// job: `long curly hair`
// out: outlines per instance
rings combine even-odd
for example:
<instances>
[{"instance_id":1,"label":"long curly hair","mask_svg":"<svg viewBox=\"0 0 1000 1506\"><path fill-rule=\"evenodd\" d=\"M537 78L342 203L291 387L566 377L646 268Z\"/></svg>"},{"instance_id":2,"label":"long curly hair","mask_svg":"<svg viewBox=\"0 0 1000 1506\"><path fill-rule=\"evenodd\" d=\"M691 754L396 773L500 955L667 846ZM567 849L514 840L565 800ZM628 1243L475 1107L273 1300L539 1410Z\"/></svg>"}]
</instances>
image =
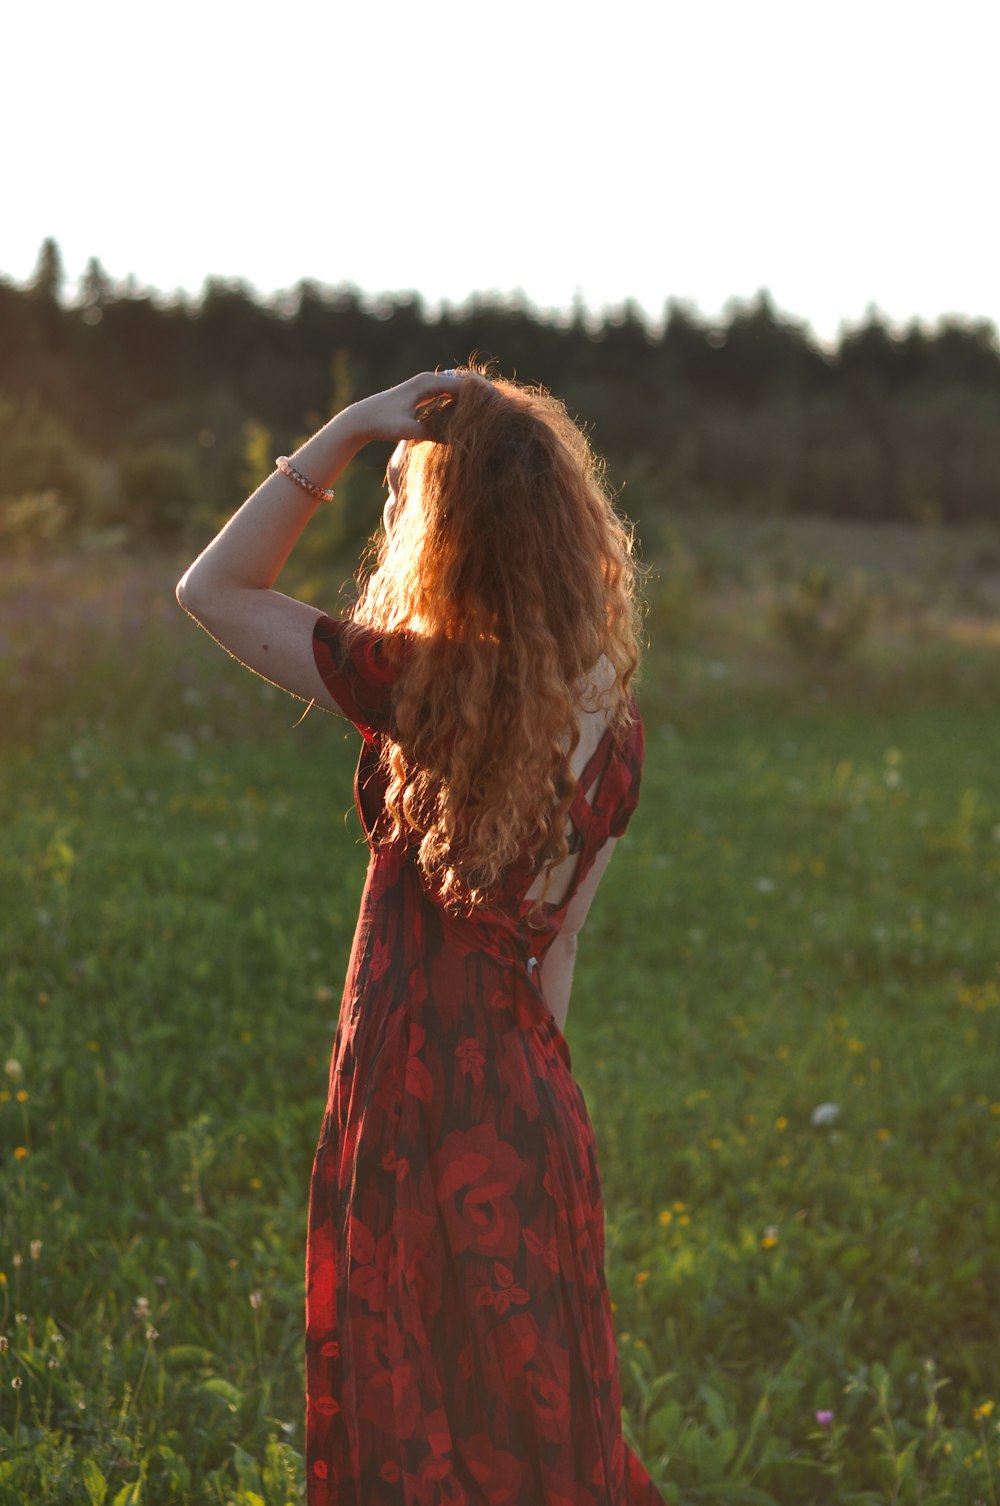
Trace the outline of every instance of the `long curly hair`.
<instances>
[{"instance_id":1,"label":"long curly hair","mask_svg":"<svg viewBox=\"0 0 1000 1506\"><path fill-rule=\"evenodd\" d=\"M544 865L543 903L554 867L568 856L567 812L577 786L569 761L578 743L581 687L604 655L615 670L609 721L616 741L624 739L630 724L630 685L639 665L640 616L633 528L617 515L601 462L563 404L543 388L490 377L488 368L470 363L457 394L436 398L420 410L428 441L409 441L395 452L397 506L391 529L374 540L360 566L352 623L382 630L391 656L394 633L407 643L393 691L396 741L384 740L381 755L387 773L386 840L417 834L419 867L448 909L484 904L525 845L535 870Z\"/></svg>"}]
</instances>

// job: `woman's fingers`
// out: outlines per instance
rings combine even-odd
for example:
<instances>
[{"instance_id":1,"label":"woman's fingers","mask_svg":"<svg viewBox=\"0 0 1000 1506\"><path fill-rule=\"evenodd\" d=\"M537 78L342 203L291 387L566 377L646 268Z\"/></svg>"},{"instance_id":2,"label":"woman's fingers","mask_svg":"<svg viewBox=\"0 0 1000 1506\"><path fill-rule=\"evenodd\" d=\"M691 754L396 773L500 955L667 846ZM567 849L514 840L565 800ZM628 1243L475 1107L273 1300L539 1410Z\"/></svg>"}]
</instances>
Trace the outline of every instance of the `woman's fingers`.
<instances>
[{"instance_id":1,"label":"woman's fingers","mask_svg":"<svg viewBox=\"0 0 1000 1506\"><path fill-rule=\"evenodd\" d=\"M417 384L417 393L416 402L417 406L431 400L436 396L457 391L463 377L451 369L443 373L423 373L412 380Z\"/></svg>"}]
</instances>

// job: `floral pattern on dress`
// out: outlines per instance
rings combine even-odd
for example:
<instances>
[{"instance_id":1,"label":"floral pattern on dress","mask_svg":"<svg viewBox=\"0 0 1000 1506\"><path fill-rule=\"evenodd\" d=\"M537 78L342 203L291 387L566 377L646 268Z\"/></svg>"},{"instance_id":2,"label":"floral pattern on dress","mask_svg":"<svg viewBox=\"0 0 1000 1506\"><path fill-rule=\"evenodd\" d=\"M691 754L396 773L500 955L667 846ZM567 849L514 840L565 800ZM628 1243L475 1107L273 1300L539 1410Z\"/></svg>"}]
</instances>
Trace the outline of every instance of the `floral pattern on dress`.
<instances>
[{"instance_id":1,"label":"floral pattern on dress","mask_svg":"<svg viewBox=\"0 0 1000 1506\"><path fill-rule=\"evenodd\" d=\"M569 895L529 923L530 861L512 864L496 901L468 917L447 912L425 885L407 841L381 842L374 835L386 792L378 749L392 728L394 669L375 630L346 636L342 620L320 616L312 636L316 665L333 698L362 734L354 797L369 847L369 860L331 1057L328 1098L311 1177L306 1256L306 1469L310 1506L663 1506L647 1471L622 1436L620 1379L604 1260L604 1212L594 1132L567 1042L545 1003L538 972L571 898L608 835L622 836L638 801L644 748L643 722L633 699L631 728L621 746L607 733L583 773L570 815L581 837L579 866Z\"/></svg>"}]
</instances>

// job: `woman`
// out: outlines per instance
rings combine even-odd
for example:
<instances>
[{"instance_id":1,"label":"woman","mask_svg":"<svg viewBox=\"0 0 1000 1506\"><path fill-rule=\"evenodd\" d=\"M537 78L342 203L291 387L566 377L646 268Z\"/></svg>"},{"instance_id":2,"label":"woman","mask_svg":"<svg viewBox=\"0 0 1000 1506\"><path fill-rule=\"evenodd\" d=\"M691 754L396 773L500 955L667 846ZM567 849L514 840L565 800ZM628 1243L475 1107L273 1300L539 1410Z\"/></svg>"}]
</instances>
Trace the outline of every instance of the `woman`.
<instances>
[{"instance_id":1,"label":"woman","mask_svg":"<svg viewBox=\"0 0 1000 1506\"><path fill-rule=\"evenodd\" d=\"M246 666L297 696L348 717L363 736L354 795L371 853L332 1054L328 1099L311 1180L306 1266L306 1463L309 1506L427 1503L436 1506L660 1506L661 1497L622 1435L620 1382L604 1263L603 1207L593 1131L564 1035L577 939L605 868L637 802L645 739L630 684L638 662L633 541L617 517L585 437L552 396L471 370L419 376L341 411L261 485L184 575L177 589L181 605ZM336 619L271 589L301 530L355 453L373 440L393 442L383 534L350 616Z\"/></svg>"}]
</instances>

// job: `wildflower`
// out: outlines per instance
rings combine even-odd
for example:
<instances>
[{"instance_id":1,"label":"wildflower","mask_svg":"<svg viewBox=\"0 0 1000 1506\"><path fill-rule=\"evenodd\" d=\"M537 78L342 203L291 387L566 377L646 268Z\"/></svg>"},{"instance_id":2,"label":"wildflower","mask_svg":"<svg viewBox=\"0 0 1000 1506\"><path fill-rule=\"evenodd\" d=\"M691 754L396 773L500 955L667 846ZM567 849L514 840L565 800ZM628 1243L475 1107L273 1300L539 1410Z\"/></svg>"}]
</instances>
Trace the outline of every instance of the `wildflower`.
<instances>
[{"instance_id":1,"label":"wildflower","mask_svg":"<svg viewBox=\"0 0 1000 1506\"><path fill-rule=\"evenodd\" d=\"M16 1146L14 1152L15 1159L20 1160L18 1161L28 1158L29 1152L27 1148L23 1146Z\"/></svg>"},{"instance_id":2,"label":"wildflower","mask_svg":"<svg viewBox=\"0 0 1000 1506\"><path fill-rule=\"evenodd\" d=\"M680 1225L685 1226L691 1223L691 1219L689 1214L685 1213L680 1215L678 1221Z\"/></svg>"},{"instance_id":3,"label":"wildflower","mask_svg":"<svg viewBox=\"0 0 1000 1506\"><path fill-rule=\"evenodd\" d=\"M21 1376L14 1376L11 1381L11 1385L13 1389L17 1390L21 1388L23 1383Z\"/></svg>"},{"instance_id":4,"label":"wildflower","mask_svg":"<svg viewBox=\"0 0 1000 1506\"><path fill-rule=\"evenodd\" d=\"M8 1284L8 1279L5 1272L0 1272L0 1286L4 1286Z\"/></svg>"},{"instance_id":5,"label":"wildflower","mask_svg":"<svg viewBox=\"0 0 1000 1506\"><path fill-rule=\"evenodd\" d=\"M787 1127L789 1122L786 1116L779 1116L774 1123L777 1130L784 1131Z\"/></svg>"},{"instance_id":6,"label":"wildflower","mask_svg":"<svg viewBox=\"0 0 1000 1506\"><path fill-rule=\"evenodd\" d=\"M977 1407L974 1407L972 1412L973 1420L977 1422L981 1422L990 1416L994 1409L996 1403L992 1400L986 1400Z\"/></svg>"},{"instance_id":7,"label":"wildflower","mask_svg":"<svg viewBox=\"0 0 1000 1506\"><path fill-rule=\"evenodd\" d=\"M717 1149L721 1148L723 1141L718 1137L710 1137L707 1142L708 1148Z\"/></svg>"},{"instance_id":8,"label":"wildflower","mask_svg":"<svg viewBox=\"0 0 1000 1506\"><path fill-rule=\"evenodd\" d=\"M881 1141L887 1141L892 1139L892 1132L887 1128L881 1127L876 1130L876 1137Z\"/></svg>"},{"instance_id":9,"label":"wildflower","mask_svg":"<svg viewBox=\"0 0 1000 1506\"><path fill-rule=\"evenodd\" d=\"M853 1054L859 1054L863 1052L865 1048L863 1042L856 1038L850 1038L847 1043L847 1050Z\"/></svg>"},{"instance_id":10,"label":"wildflower","mask_svg":"<svg viewBox=\"0 0 1000 1506\"><path fill-rule=\"evenodd\" d=\"M262 1294L260 1290L254 1290L249 1295L249 1301L252 1308L256 1310L261 1306L262 1298Z\"/></svg>"},{"instance_id":11,"label":"wildflower","mask_svg":"<svg viewBox=\"0 0 1000 1506\"><path fill-rule=\"evenodd\" d=\"M12 1263L15 1268L19 1268L23 1263L23 1255L19 1252L14 1252L12 1256Z\"/></svg>"},{"instance_id":12,"label":"wildflower","mask_svg":"<svg viewBox=\"0 0 1000 1506\"><path fill-rule=\"evenodd\" d=\"M680 1213L686 1212L686 1204L682 1201L676 1199L672 1205L673 1211Z\"/></svg>"},{"instance_id":13,"label":"wildflower","mask_svg":"<svg viewBox=\"0 0 1000 1506\"><path fill-rule=\"evenodd\" d=\"M32 1260L37 1260L41 1257L42 1244L42 1240L35 1239L30 1242L30 1252Z\"/></svg>"},{"instance_id":14,"label":"wildflower","mask_svg":"<svg viewBox=\"0 0 1000 1506\"><path fill-rule=\"evenodd\" d=\"M831 1410L816 1410L815 1415L816 1421L822 1426L826 1427L831 1425L833 1421L834 1415Z\"/></svg>"},{"instance_id":15,"label":"wildflower","mask_svg":"<svg viewBox=\"0 0 1000 1506\"><path fill-rule=\"evenodd\" d=\"M8 1348L8 1340L6 1335L0 1335L0 1353L6 1352Z\"/></svg>"},{"instance_id":16,"label":"wildflower","mask_svg":"<svg viewBox=\"0 0 1000 1506\"><path fill-rule=\"evenodd\" d=\"M47 1363L49 1369L53 1369L58 1368L59 1362L56 1357L50 1357Z\"/></svg>"},{"instance_id":17,"label":"wildflower","mask_svg":"<svg viewBox=\"0 0 1000 1506\"><path fill-rule=\"evenodd\" d=\"M6 1060L4 1068L6 1075L15 1081L20 1081L23 1076L23 1069L21 1063L17 1060L12 1058Z\"/></svg>"},{"instance_id":18,"label":"wildflower","mask_svg":"<svg viewBox=\"0 0 1000 1506\"><path fill-rule=\"evenodd\" d=\"M649 1278L649 1271L639 1271L635 1273L634 1281L636 1285L643 1285Z\"/></svg>"},{"instance_id":19,"label":"wildflower","mask_svg":"<svg viewBox=\"0 0 1000 1506\"><path fill-rule=\"evenodd\" d=\"M754 886L757 891L763 893L770 893L774 891L775 885L773 880L768 877L761 877L755 880Z\"/></svg>"},{"instance_id":20,"label":"wildflower","mask_svg":"<svg viewBox=\"0 0 1000 1506\"><path fill-rule=\"evenodd\" d=\"M840 1108L838 1104L830 1102L824 1102L815 1107L811 1115L811 1124L815 1127L826 1126L834 1123L840 1114Z\"/></svg>"},{"instance_id":21,"label":"wildflower","mask_svg":"<svg viewBox=\"0 0 1000 1506\"><path fill-rule=\"evenodd\" d=\"M669 1225L672 1220L673 1216L672 1212L668 1209L660 1211L659 1218L659 1223L665 1227Z\"/></svg>"},{"instance_id":22,"label":"wildflower","mask_svg":"<svg viewBox=\"0 0 1000 1506\"><path fill-rule=\"evenodd\" d=\"M240 1032L240 1041L247 1044L253 1040L253 1033L247 1029Z\"/></svg>"},{"instance_id":23,"label":"wildflower","mask_svg":"<svg viewBox=\"0 0 1000 1506\"><path fill-rule=\"evenodd\" d=\"M761 1244L762 1248L767 1249L771 1248L778 1244L779 1240L778 1232L776 1226L767 1226L761 1239Z\"/></svg>"},{"instance_id":24,"label":"wildflower","mask_svg":"<svg viewBox=\"0 0 1000 1506\"><path fill-rule=\"evenodd\" d=\"M153 1326L149 1326L144 1333L147 1341L153 1342L159 1338L159 1333Z\"/></svg>"},{"instance_id":25,"label":"wildflower","mask_svg":"<svg viewBox=\"0 0 1000 1506\"><path fill-rule=\"evenodd\" d=\"M139 1296L133 1308L133 1314L136 1318L143 1319L148 1318L150 1314L150 1307L148 1299L144 1296Z\"/></svg>"},{"instance_id":26,"label":"wildflower","mask_svg":"<svg viewBox=\"0 0 1000 1506\"><path fill-rule=\"evenodd\" d=\"M20 1089L16 1094L16 1101L20 1103L28 1102L29 1098L29 1093L25 1089Z\"/></svg>"}]
</instances>

